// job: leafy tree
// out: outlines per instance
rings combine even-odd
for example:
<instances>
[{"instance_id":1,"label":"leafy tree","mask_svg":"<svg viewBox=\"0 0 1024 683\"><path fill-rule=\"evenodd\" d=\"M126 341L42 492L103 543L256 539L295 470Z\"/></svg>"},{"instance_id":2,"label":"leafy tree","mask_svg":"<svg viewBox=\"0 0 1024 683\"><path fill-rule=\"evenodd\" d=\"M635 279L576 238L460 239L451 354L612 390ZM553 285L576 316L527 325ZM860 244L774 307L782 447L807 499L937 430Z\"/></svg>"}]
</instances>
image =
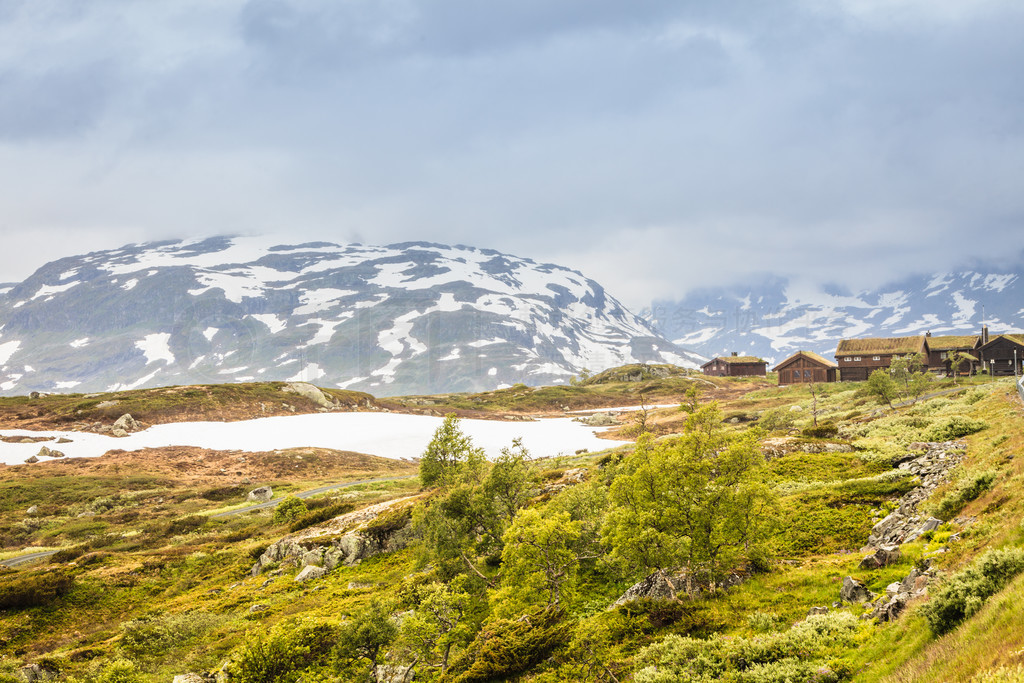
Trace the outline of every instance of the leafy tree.
<instances>
[{"instance_id":1,"label":"leafy tree","mask_svg":"<svg viewBox=\"0 0 1024 683\"><path fill-rule=\"evenodd\" d=\"M529 453L522 443L520 438L514 440L511 448L503 448L500 455L494 462L483 485L485 495L491 498L498 513L507 524L511 524L519 510L525 505L529 498L529 493L536 481L536 475L531 465Z\"/></svg>"},{"instance_id":2,"label":"leafy tree","mask_svg":"<svg viewBox=\"0 0 1024 683\"><path fill-rule=\"evenodd\" d=\"M439 669L442 675L447 671L453 647L465 647L471 640L478 625L481 601L466 589L466 580L458 579L449 583L407 581L400 591L406 605L412 608L412 614L403 619L400 630L400 644L411 653L411 667L424 666Z\"/></svg>"},{"instance_id":3,"label":"leafy tree","mask_svg":"<svg viewBox=\"0 0 1024 683\"><path fill-rule=\"evenodd\" d=\"M452 485L462 476L477 474L485 460L482 450L473 446L471 439L460 430L458 417L454 414L448 414L441 425L435 432L420 460L420 478L424 487L443 487Z\"/></svg>"},{"instance_id":4,"label":"leafy tree","mask_svg":"<svg viewBox=\"0 0 1024 683\"><path fill-rule=\"evenodd\" d=\"M916 401L924 392L931 381L931 376L927 371L924 355L918 353L906 355L900 358L894 358L890 366L890 374L899 388L900 394L906 398Z\"/></svg>"},{"instance_id":5,"label":"leafy tree","mask_svg":"<svg viewBox=\"0 0 1024 683\"><path fill-rule=\"evenodd\" d=\"M970 361L967 355L960 351L956 351L949 354L947 358L949 363L950 371L955 386L958 385L957 378L961 368Z\"/></svg>"},{"instance_id":6,"label":"leafy tree","mask_svg":"<svg viewBox=\"0 0 1024 683\"><path fill-rule=\"evenodd\" d=\"M580 523L572 521L567 513L544 514L536 508L523 510L505 533L502 557L502 573L508 591L515 594L513 602L529 604L545 598L547 606L557 610L565 600L573 595L576 584L579 560L576 550L580 537Z\"/></svg>"},{"instance_id":7,"label":"leafy tree","mask_svg":"<svg viewBox=\"0 0 1024 683\"><path fill-rule=\"evenodd\" d=\"M699 407L700 403L699 401L700 391L695 383L690 385L684 395L684 399L681 403L679 407L680 410L690 414L694 413Z\"/></svg>"},{"instance_id":8,"label":"leafy tree","mask_svg":"<svg viewBox=\"0 0 1024 683\"><path fill-rule=\"evenodd\" d=\"M891 409L893 406L893 401L899 397L899 389L897 383L889 373L882 369L877 369L871 373L868 379L866 387L868 393L873 396L880 402L886 403Z\"/></svg>"},{"instance_id":9,"label":"leafy tree","mask_svg":"<svg viewBox=\"0 0 1024 683\"><path fill-rule=\"evenodd\" d=\"M763 459L756 441L757 432L750 431L740 437L726 434L717 403L710 403L688 417L685 435L669 442L653 443L649 437L639 439L632 454L625 459L610 491L611 505L603 532L605 542L612 547L612 557L650 569L686 569L688 593L694 592L693 577L705 578L713 588L724 573L738 565L744 559L760 553L766 534L774 499L769 488L763 483Z\"/></svg>"},{"instance_id":10,"label":"leafy tree","mask_svg":"<svg viewBox=\"0 0 1024 683\"><path fill-rule=\"evenodd\" d=\"M299 672L309 667L327 662L330 658L341 628L335 624L305 620L290 620L274 628L267 636L256 634L248 639L230 669L232 680L241 683L275 683L282 681L295 680Z\"/></svg>"},{"instance_id":11,"label":"leafy tree","mask_svg":"<svg viewBox=\"0 0 1024 683\"><path fill-rule=\"evenodd\" d=\"M381 662L386 651L398 636L398 627L391 615L390 607L375 599L364 609L356 613L340 625L335 653L337 658L338 672L347 676L346 680L356 680L375 681L374 670L377 664Z\"/></svg>"}]
</instances>

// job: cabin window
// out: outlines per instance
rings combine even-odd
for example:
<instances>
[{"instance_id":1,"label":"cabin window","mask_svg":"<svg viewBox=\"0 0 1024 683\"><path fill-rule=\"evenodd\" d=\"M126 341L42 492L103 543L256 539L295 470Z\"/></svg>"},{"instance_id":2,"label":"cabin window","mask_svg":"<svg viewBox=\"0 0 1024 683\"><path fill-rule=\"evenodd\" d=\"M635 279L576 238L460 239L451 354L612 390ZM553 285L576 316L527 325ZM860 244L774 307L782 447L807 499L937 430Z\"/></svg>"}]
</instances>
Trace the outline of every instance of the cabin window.
<instances>
[{"instance_id":1,"label":"cabin window","mask_svg":"<svg viewBox=\"0 0 1024 683\"><path fill-rule=\"evenodd\" d=\"M946 360L948 355L947 352L941 352L940 355L940 359L942 360Z\"/></svg>"},{"instance_id":2,"label":"cabin window","mask_svg":"<svg viewBox=\"0 0 1024 683\"><path fill-rule=\"evenodd\" d=\"M858 356L856 357L854 357L854 361L858 362L862 360L862 358Z\"/></svg>"},{"instance_id":3,"label":"cabin window","mask_svg":"<svg viewBox=\"0 0 1024 683\"><path fill-rule=\"evenodd\" d=\"M845 357L844 361L849 362L853 359L850 357Z\"/></svg>"},{"instance_id":4,"label":"cabin window","mask_svg":"<svg viewBox=\"0 0 1024 683\"><path fill-rule=\"evenodd\" d=\"M875 361L879 361L881 360L880 356L876 356L878 355L874 356L873 356L872 360Z\"/></svg>"},{"instance_id":5,"label":"cabin window","mask_svg":"<svg viewBox=\"0 0 1024 683\"><path fill-rule=\"evenodd\" d=\"M804 372L804 378L806 379L810 379L812 375L812 373L810 369L805 369Z\"/></svg>"}]
</instances>

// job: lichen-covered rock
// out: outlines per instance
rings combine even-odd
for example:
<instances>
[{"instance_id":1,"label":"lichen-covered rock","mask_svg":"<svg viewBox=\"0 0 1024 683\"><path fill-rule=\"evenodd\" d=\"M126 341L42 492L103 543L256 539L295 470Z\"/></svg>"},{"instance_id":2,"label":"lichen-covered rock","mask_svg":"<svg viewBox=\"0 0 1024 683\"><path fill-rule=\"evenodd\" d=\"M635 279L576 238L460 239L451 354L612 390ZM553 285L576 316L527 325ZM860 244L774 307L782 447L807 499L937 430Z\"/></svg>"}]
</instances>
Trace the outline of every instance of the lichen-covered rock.
<instances>
[{"instance_id":1,"label":"lichen-covered rock","mask_svg":"<svg viewBox=\"0 0 1024 683\"><path fill-rule=\"evenodd\" d=\"M313 565L306 565L293 580L297 583L301 583L306 581L318 579L324 577L329 572L325 568Z\"/></svg>"},{"instance_id":2,"label":"lichen-covered rock","mask_svg":"<svg viewBox=\"0 0 1024 683\"><path fill-rule=\"evenodd\" d=\"M273 492L271 486L262 486L250 491L247 495L247 500L257 502L265 502L270 501L273 497Z\"/></svg>"},{"instance_id":3,"label":"lichen-covered rock","mask_svg":"<svg viewBox=\"0 0 1024 683\"><path fill-rule=\"evenodd\" d=\"M898 562L901 557L901 552L899 546L884 546L877 549L871 554L864 557L859 565L859 568L872 570L882 568Z\"/></svg>"},{"instance_id":4,"label":"lichen-covered rock","mask_svg":"<svg viewBox=\"0 0 1024 683\"><path fill-rule=\"evenodd\" d=\"M874 597L872 592L868 590L862 582L847 575L843 581L843 585L840 592L840 597L843 601L851 603L862 603L871 601Z\"/></svg>"},{"instance_id":5,"label":"lichen-covered rock","mask_svg":"<svg viewBox=\"0 0 1024 683\"><path fill-rule=\"evenodd\" d=\"M112 426L112 429L115 436L117 435L116 430L120 429L127 433L137 431L141 429L141 425L129 413L125 413L114 422Z\"/></svg>"}]
</instances>

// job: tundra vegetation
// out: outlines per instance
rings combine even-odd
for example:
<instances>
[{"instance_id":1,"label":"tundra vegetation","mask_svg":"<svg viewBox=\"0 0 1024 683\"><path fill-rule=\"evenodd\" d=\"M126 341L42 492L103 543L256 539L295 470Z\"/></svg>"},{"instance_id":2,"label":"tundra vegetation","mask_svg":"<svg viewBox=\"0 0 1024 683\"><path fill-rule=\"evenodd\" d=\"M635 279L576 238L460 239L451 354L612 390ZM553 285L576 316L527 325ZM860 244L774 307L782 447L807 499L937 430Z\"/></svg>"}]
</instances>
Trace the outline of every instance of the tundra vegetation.
<instances>
[{"instance_id":1,"label":"tundra vegetation","mask_svg":"<svg viewBox=\"0 0 1024 683\"><path fill-rule=\"evenodd\" d=\"M648 408L636 442L610 442L607 451L537 459L516 440L488 461L449 414L416 465L314 450L261 454L199 454L209 469L189 471L171 461L110 455L85 466L57 462L0 469L0 561L37 549L59 551L40 563L0 572L0 682L19 680L18 669L34 663L60 680L88 683L166 681L179 674L221 672L240 682L412 680L467 683L473 681L862 681L1019 680L1024 663L1024 448L1024 410L1011 382L982 378L924 381L913 367L887 376L897 386L891 399L877 393L871 382L784 388L762 379L696 378L680 373L609 372L577 379L575 386L494 392L478 401L469 396L391 398L393 405L428 400L445 411L463 403L499 415L594 401L595 394L624 405L653 404L670 387L681 408ZM923 480L906 466L921 442L961 439L967 455L919 505L939 526L902 545L898 560L877 569L859 567L871 529ZM395 502L360 531L384 550L302 582L289 558L272 561L255 576L251 567L273 543L296 533L310 549L329 547L349 530L337 518ZM844 577L853 576L876 594L929 565L939 577L892 622L865 618L872 606L837 602ZM215 517L245 507L247 490L269 483L282 504L275 508ZM243 458L264 476L246 484L220 472L222 458ZM293 495L329 483L395 477L302 499ZM647 578L666 589L619 601L628 588Z\"/></svg>"}]
</instances>

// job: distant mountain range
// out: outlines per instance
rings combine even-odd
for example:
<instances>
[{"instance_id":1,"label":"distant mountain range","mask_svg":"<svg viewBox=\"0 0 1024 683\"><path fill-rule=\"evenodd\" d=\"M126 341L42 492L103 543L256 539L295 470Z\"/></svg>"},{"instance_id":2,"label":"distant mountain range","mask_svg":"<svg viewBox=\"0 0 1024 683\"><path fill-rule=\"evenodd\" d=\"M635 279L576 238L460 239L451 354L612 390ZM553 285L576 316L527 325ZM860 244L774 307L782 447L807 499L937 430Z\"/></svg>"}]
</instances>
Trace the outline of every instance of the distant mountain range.
<instances>
[{"instance_id":1,"label":"distant mountain range","mask_svg":"<svg viewBox=\"0 0 1024 683\"><path fill-rule=\"evenodd\" d=\"M275 380L298 380L386 395L491 389L520 382L534 385L564 382L585 368L594 371L628 363L651 362L696 367L705 359L668 342L593 281L574 271L488 250L423 243L372 246L319 243L283 245L256 238L219 237L201 241L148 243L66 258L45 265L24 282L0 286L0 392L10 395L39 391L98 391L180 384Z\"/></svg>"},{"instance_id":2,"label":"distant mountain range","mask_svg":"<svg viewBox=\"0 0 1024 683\"><path fill-rule=\"evenodd\" d=\"M1011 268L977 267L957 272L911 276L874 290L852 293L828 288L803 292L786 279L772 278L753 285L691 291L680 301L657 301L640 314L660 333L680 345L709 357L736 351L765 358L775 364L798 350L814 351L831 358L840 339L854 337L909 336L931 332L935 334L978 334L986 321L993 333L1024 329L1024 282L1018 273L1024 272L1023 265Z\"/></svg>"}]
</instances>

